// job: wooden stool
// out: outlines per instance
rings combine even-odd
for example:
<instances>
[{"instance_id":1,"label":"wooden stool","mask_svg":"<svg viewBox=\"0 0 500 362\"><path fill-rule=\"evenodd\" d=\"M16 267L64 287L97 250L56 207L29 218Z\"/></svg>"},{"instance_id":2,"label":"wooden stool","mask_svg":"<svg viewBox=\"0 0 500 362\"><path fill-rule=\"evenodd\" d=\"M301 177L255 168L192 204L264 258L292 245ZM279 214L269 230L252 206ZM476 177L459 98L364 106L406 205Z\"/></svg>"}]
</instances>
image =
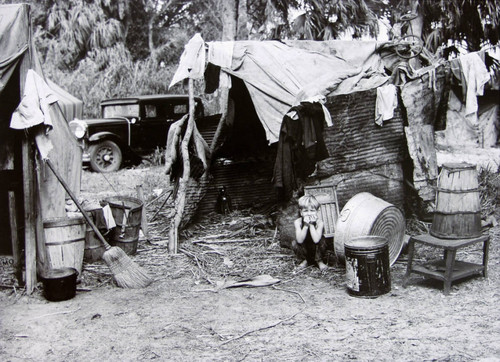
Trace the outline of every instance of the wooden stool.
<instances>
[{"instance_id":1,"label":"wooden stool","mask_svg":"<svg viewBox=\"0 0 500 362\"><path fill-rule=\"evenodd\" d=\"M452 282L474 274L481 274L487 278L487 271L489 244L490 239L488 235L483 235L475 238L465 239L443 239L437 238L429 234L422 234L424 235L413 236L409 239L408 246L408 260L406 273L403 282L403 287L406 287L409 277L412 272L443 281L444 283L444 294L449 294ZM416 243L419 243L444 250L444 256L443 260L432 261L424 265L413 265L413 260ZM483 257L482 264L478 264L455 260L457 249L477 243L483 243Z\"/></svg>"}]
</instances>

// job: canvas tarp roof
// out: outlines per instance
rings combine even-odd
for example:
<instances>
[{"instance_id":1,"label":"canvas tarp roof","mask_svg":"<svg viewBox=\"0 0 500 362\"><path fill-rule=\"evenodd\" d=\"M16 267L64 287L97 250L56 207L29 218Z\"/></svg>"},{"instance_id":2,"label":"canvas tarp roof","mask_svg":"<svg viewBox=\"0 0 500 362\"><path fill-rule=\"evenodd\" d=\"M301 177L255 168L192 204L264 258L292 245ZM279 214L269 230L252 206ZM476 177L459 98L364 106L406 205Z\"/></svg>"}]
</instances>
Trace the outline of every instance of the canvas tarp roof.
<instances>
[{"instance_id":1,"label":"canvas tarp roof","mask_svg":"<svg viewBox=\"0 0 500 362\"><path fill-rule=\"evenodd\" d=\"M383 64L379 55L375 51L378 42L350 42L342 41L322 42L322 46L306 41L283 42L279 41L238 41L234 42L210 42L205 45L208 50L206 61L219 67L223 72L243 80L249 92L257 114L265 130L268 143L277 142L283 117L290 108L311 97L342 94L374 88L386 83L389 78L383 73ZM185 57L180 62L177 75L184 69L193 68L193 60ZM205 55L198 52L199 58L205 60ZM172 84L181 79L175 75Z\"/></svg>"},{"instance_id":2,"label":"canvas tarp roof","mask_svg":"<svg viewBox=\"0 0 500 362\"><path fill-rule=\"evenodd\" d=\"M16 67L22 57L27 51L34 52L34 49L29 48L30 36L30 24L26 8L16 4L11 5L1 5L2 20L0 23L0 47L1 51L0 62L0 93L2 92ZM58 95L58 103L62 110L68 122L76 118L81 119L83 112L83 102L66 91L53 82L48 80L49 87ZM35 59L36 55L31 57Z\"/></svg>"},{"instance_id":3,"label":"canvas tarp roof","mask_svg":"<svg viewBox=\"0 0 500 362\"><path fill-rule=\"evenodd\" d=\"M19 74L19 85L18 89L25 89L20 107L34 104L30 102L22 102L29 97L36 99L37 95L27 94L26 80L30 69L44 81L43 73L31 35L29 6L25 4L16 4L12 5L0 5L0 97L11 101L22 97L17 94L7 94L9 90L8 84L13 75ZM64 108L68 109L67 113L69 117L76 115L81 116L82 102L75 102L61 89L54 89L53 92L61 107L53 105L49 107L43 120L39 118L40 110L24 108L28 113L37 114L34 123L26 123L26 127L30 127L35 123L45 123L45 118L50 119L51 130L48 134L43 133L39 139L48 139L54 148L49 154L50 158L75 193L79 193L80 187L81 165L81 150L69 128L68 124L63 113ZM44 218L65 216L65 200L66 192L55 177L47 171L39 181L42 212ZM19 68L19 73L15 70ZM6 122L11 120L1 120ZM10 148L5 147L1 150Z\"/></svg>"}]
</instances>

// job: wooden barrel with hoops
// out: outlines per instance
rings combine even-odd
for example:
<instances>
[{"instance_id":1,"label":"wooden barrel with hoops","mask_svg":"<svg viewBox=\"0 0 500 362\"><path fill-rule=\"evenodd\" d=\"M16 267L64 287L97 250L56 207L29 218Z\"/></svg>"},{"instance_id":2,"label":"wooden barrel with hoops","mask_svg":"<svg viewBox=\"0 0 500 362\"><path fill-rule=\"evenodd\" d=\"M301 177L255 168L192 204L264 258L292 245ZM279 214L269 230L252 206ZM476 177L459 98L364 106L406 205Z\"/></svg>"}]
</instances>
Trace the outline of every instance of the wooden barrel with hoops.
<instances>
[{"instance_id":1,"label":"wooden barrel with hoops","mask_svg":"<svg viewBox=\"0 0 500 362\"><path fill-rule=\"evenodd\" d=\"M479 187L477 172L475 165L464 163L450 163L448 164L443 164L438 180L438 186L436 194L436 204L430 234L436 237L446 239L455 239L472 238L480 236L482 232L481 227L481 209Z\"/></svg>"}]
</instances>

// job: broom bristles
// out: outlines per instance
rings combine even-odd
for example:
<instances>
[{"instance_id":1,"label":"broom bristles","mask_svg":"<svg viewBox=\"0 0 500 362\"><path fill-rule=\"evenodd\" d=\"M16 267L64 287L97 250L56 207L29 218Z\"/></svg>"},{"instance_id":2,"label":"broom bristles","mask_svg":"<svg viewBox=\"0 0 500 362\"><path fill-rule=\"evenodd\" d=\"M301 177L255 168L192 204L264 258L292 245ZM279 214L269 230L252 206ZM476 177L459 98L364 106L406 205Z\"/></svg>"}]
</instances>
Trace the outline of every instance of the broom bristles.
<instances>
[{"instance_id":1,"label":"broom bristles","mask_svg":"<svg viewBox=\"0 0 500 362\"><path fill-rule=\"evenodd\" d=\"M121 248L114 246L103 253L103 258L113 274L116 282L121 288L142 288L147 286L152 283L152 279L148 276L147 272L135 263L132 260Z\"/></svg>"}]
</instances>

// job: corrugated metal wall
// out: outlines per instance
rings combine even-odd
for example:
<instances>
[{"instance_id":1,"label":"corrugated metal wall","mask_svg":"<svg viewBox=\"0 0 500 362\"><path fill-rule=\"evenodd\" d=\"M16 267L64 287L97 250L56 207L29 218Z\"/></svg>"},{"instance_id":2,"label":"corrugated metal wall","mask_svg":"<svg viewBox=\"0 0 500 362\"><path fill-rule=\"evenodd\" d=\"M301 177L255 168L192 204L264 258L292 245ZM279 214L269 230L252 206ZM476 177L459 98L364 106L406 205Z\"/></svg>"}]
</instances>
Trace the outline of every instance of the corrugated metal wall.
<instances>
[{"instance_id":1,"label":"corrugated metal wall","mask_svg":"<svg viewBox=\"0 0 500 362\"><path fill-rule=\"evenodd\" d=\"M236 161L220 160L212 167L213 179L208 188L205 196L198 206L197 214L201 215L215 210L216 203L220 187L225 186L227 194L231 197L233 209L242 209L276 201L275 191L271 181L273 171L274 159L261 160L249 159Z\"/></svg>"},{"instance_id":2,"label":"corrugated metal wall","mask_svg":"<svg viewBox=\"0 0 500 362\"><path fill-rule=\"evenodd\" d=\"M374 167L389 163L401 162L404 154L405 140L403 123L399 106L395 112L394 118L385 122L382 127L374 123L375 115L376 90L360 92L328 98L327 107L331 113L334 126L325 128L324 137L330 156L327 160L321 161L318 166L321 173L330 174L336 174Z\"/></svg>"},{"instance_id":3,"label":"corrugated metal wall","mask_svg":"<svg viewBox=\"0 0 500 362\"><path fill-rule=\"evenodd\" d=\"M396 109L394 118L384 122L383 126L375 125L375 118L376 90L372 90L327 98L327 107L331 114L334 126L325 128L324 137L330 157L318 163L316 176L310 179L307 183L313 183L321 179L321 183L340 182L338 186L339 205L342 207L351 197L360 192L369 192L397 206L402 207L404 202L403 172L401 164L406 154L406 145L403 120L400 106Z\"/></svg>"},{"instance_id":4,"label":"corrugated metal wall","mask_svg":"<svg viewBox=\"0 0 500 362\"><path fill-rule=\"evenodd\" d=\"M403 174L401 163L405 155L406 149L403 121L400 106L396 109L394 118L385 122L382 127L375 124L376 89L327 98L327 106L332 116L334 126L325 128L323 135L330 157L318 163L317 172L306 184L338 182L338 195L341 208L351 197L360 192L369 192L393 204L402 208L404 201ZM214 211L219 188L225 186L228 194L232 197L233 208L238 209L254 206L259 203L277 201L275 190L271 182L275 158L270 148L266 159L243 158L230 160L219 160L212 168L213 179L209 186L205 196L198 206L197 215ZM205 136L206 129L201 131Z\"/></svg>"}]
</instances>

